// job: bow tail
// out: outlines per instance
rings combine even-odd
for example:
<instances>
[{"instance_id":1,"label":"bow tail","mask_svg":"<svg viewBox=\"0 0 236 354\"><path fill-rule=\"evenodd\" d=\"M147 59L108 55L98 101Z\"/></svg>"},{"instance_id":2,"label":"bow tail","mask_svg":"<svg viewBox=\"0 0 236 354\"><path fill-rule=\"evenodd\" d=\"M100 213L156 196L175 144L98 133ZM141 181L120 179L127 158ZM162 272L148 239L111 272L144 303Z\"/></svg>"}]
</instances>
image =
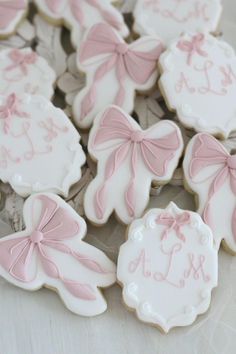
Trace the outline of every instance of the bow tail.
<instances>
[{"instance_id":1,"label":"bow tail","mask_svg":"<svg viewBox=\"0 0 236 354\"><path fill-rule=\"evenodd\" d=\"M124 60L122 56L123 55L119 55L117 62L116 73L117 80L119 84L119 89L114 101L114 104L118 106L123 106L123 105L125 98L125 92L126 94L124 83L126 74L126 70Z\"/></svg>"},{"instance_id":2,"label":"bow tail","mask_svg":"<svg viewBox=\"0 0 236 354\"><path fill-rule=\"evenodd\" d=\"M132 218L135 216L135 183L137 166L138 158L137 145L135 142L132 147L131 164L131 178L126 190L125 195L125 199L127 207L129 214Z\"/></svg>"},{"instance_id":3,"label":"bow tail","mask_svg":"<svg viewBox=\"0 0 236 354\"><path fill-rule=\"evenodd\" d=\"M97 96L97 86L100 80L110 71L111 71L115 64L116 60L116 55L112 55L109 59L105 61L106 62L99 66L95 73L92 84L89 89L89 90L83 99L81 103L81 108L80 121L84 120L87 116L93 109L95 105Z\"/></svg>"},{"instance_id":4,"label":"bow tail","mask_svg":"<svg viewBox=\"0 0 236 354\"><path fill-rule=\"evenodd\" d=\"M70 0L70 2L71 12L74 17L78 22L81 27L84 27L84 15L80 2L79 2L76 0Z\"/></svg>"}]
</instances>

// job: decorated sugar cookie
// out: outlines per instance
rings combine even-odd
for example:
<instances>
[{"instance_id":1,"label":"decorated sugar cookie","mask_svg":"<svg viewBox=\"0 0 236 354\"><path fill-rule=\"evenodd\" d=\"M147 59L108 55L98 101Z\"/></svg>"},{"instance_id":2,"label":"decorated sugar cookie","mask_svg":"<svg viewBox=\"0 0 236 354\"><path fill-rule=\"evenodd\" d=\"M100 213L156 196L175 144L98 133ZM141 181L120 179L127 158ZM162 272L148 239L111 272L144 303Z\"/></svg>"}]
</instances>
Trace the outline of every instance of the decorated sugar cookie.
<instances>
[{"instance_id":1,"label":"decorated sugar cookie","mask_svg":"<svg viewBox=\"0 0 236 354\"><path fill-rule=\"evenodd\" d=\"M89 128L93 121L96 115L108 105L113 104L117 105L124 109L127 113L132 113L134 106L135 90L145 91L150 89L155 85L158 75L157 66L157 62L162 51L163 47L160 41L157 37L146 36L128 45L111 27L105 24L97 24L90 29L87 33L82 44L78 59L78 66L80 70L85 72L87 80L86 87L76 96L73 107L74 118L77 125L82 128Z\"/></svg>"},{"instance_id":2,"label":"decorated sugar cookie","mask_svg":"<svg viewBox=\"0 0 236 354\"><path fill-rule=\"evenodd\" d=\"M22 49L8 49L0 51L0 95L8 95L12 93L13 90L15 94L19 93L40 94L51 100L54 92L53 85L56 79L56 75L52 68L50 68L45 59L40 56L30 48L26 48Z\"/></svg>"},{"instance_id":3,"label":"decorated sugar cookie","mask_svg":"<svg viewBox=\"0 0 236 354\"><path fill-rule=\"evenodd\" d=\"M8 182L17 193L23 196L26 196L34 192L49 191L67 196L70 186L81 178L81 167L85 161L85 155L79 142L80 136L72 124L63 111L53 106L53 104L42 96L20 95L12 94L8 96L0 96L0 179L4 182Z\"/></svg>"},{"instance_id":4,"label":"decorated sugar cookie","mask_svg":"<svg viewBox=\"0 0 236 354\"><path fill-rule=\"evenodd\" d=\"M170 121L162 121L154 125L146 130L142 130L136 121L118 107L114 106L110 106L95 119L94 125L90 133L88 149L92 158L98 161L97 171L97 175L94 180L90 183L86 191L84 201L85 213L89 220L96 224L105 224L113 211L123 223L128 224L135 218L141 216L148 204L150 189L152 182L156 184L165 184L170 180L177 165L183 149L183 143L181 133L177 125Z\"/></svg>"},{"instance_id":5,"label":"decorated sugar cookie","mask_svg":"<svg viewBox=\"0 0 236 354\"><path fill-rule=\"evenodd\" d=\"M79 47L82 38L84 34L85 30L97 23L103 22L108 24L118 31L122 37L127 37L129 33L128 27L126 26L123 18L119 11L112 5L113 0L34 0L40 12L51 22L57 24L63 24L71 30L71 40L74 47Z\"/></svg>"},{"instance_id":6,"label":"decorated sugar cookie","mask_svg":"<svg viewBox=\"0 0 236 354\"><path fill-rule=\"evenodd\" d=\"M68 309L77 314L87 316L97 315L105 311L107 307L106 302L98 288L109 286L115 282L115 265L106 257L104 253L92 246L82 241L86 233L86 225L84 220L67 204L60 198L52 194L37 194L32 196L25 202L24 209L25 230L0 239L0 275L13 284L26 290L36 290L44 286L56 290Z\"/></svg>"},{"instance_id":7,"label":"decorated sugar cookie","mask_svg":"<svg viewBox=\"0 0 236 354\"><path fill-rule=\"evenodd\" d=\"M185 34L178 39L172 42L168 50L160 57L160 65L163 73L160 80L160 86L169 107L177 112L178 117L182 124L188 127L193 128L198 132L205 132L227 138L231 131L236 130L236 104L235 100L236 92L236 56L234 50L227 43L208 34L198 33L194 34Z\"/></svg>"},{"instance_id":8,"label":"decorated sugar cookie","mask_svg":"<svg viewBox=\"0 0 236 354\"><path fill-rule=\"evenodd\" d=\"M169 44L171 40L172 40L181 34L186 31L203 31L211 33L217 31L222 11L222 7L221 0L137 0L134 12L134 31L141 35L149 34L150 35L159 35L165 44Z\"/></svg>"},{"instance_id":9,"label":"decorated sugar cookie","mask_svg":"<svg viewBox=\"0 0 236 354\"><path fill-rule=\"evenodd\" d=\"M4 38L9 36L14 33L21 20L23 19L27 12L28 6L28 0L0 0L0 38Z\"/></svg>"},{"instance_id":10,"label":"decorated sugar cookie","mask_svg":"<svg viewBox=\"0 0 236 354\"><path fill-rule=\"evenodd\" d=\"M121 246L118 259L117 274L118 279L123 287L123 298L125 303L130 309L135 310L139 319L156 326L167 333L171 328L189 325L193 323L198 315L206 312L210 304L212 289L217 286L218 270L218 253L213 241L212 232L197 213L181 210L173 202L165 209L153 209L146 213L143 218L133 221L129 228L127 242Z\"/></svg>"},{"instance_id":11,"label":"decorated sugar cookie","mask_svg":"<svg viewBox=\"0 0 236 354\"><path fill-rule=\"evenodd\" d=\"M236 155L231 155L218 140L208 134L200 133L192 138L187 148L183 165L187 188L189 188L196 194L198 202L198 211L202 216L204 220L211 228L216 242L219 248L222 239L230 252L236 253Z\"/></svg>"}]
</instances>

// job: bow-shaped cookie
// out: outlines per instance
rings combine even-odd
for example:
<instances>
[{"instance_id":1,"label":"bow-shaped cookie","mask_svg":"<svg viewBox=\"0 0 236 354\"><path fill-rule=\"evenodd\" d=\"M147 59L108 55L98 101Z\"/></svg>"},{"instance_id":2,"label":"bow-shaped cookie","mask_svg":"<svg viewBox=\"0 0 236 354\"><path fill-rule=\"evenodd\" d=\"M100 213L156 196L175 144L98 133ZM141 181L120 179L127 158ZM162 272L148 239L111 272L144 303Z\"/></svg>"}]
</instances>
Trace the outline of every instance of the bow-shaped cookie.
<instances>
[{"instance_id":1,"label":"bow-shaped cookie","mask_svg":"<svg viewBox=\"0 0 236 354\"><path fill-rule=\"evenodd\" d=\"M3 29L4 29L9 26L10 22L17 16L19 12L21 12L27 8L27 4L26 0L9 0L11 1L5 0L7 1L1 1L0 4L0 30Z\"/></svg>"},{"instance_id":2,"label":"bow-shaped cookie","mask_svg":"<svg viewBox=\"0 0 236 354\"><path fill-rule=\"evenodd\" d=\"M101 277L107 277L108 283L112 279L113 269L105 268L112 263L107 261L90 246L87 249L88 254L78 251L80 247L84 248L83 244L80 240L75 242L78 235L83 236L85 229L84 221L79 216L75 218L66 205L60 198L55 196L42 194L31 197L27 202L30 206L30 212L32 212L32 216L27 215L34 223L37 218L36 225L29 230L29 224L23 236L19 234L9 236L0 240L0 265L5 271L2 275L7 274L6 278L15 280L19 286L26 283L29 288L37 288L36 283L45 284L52 287L56 279L59 283L58 288L62 287L62 293L66 291L76 300L84 300L86 307L86 302L97 301L99 294L97 288L97 282L100 282ZM36 202L40 204L41 208L41 212L36 216ZM63 275L67 267L72 276ZM84 268L85 270L86 277L82 274ZM83 279L81 281L75 280L79 278Z\"/></svg>"},{"instance_id":3,"label":"bow-shaped cookie","mask_svg":"<svg viewBox=\"0 0 236 354\"><path fill-rule=\"evenodd\" d=\"M135 89L150 89L153 85L157 77L157 62L163 50L163 47L159 39L147 36L129 45L109 26L105 24L97 24L90 29L82 44L79 57L79 64L86 72L89 78L86 88L77 96L74 106L75 117L79 124L88 124L82 120L88 120L88 116L94 109L94 114L98 113L97 101L99 101L98 88L104 88L104 95L101 99L105 101L102 108L104 109L107 104L113 103L123 108L129 112L130 108L126 108L127 105L133 107L134 93ZM106 90L116 91L112 100L106 97ZM111 85L107 87L106 79L109 73L113 75ZM132 102L127 104L127 93L129 98L132 93ZM104 87L102 86L104 80Z\"/></svg>"}]
</instances>

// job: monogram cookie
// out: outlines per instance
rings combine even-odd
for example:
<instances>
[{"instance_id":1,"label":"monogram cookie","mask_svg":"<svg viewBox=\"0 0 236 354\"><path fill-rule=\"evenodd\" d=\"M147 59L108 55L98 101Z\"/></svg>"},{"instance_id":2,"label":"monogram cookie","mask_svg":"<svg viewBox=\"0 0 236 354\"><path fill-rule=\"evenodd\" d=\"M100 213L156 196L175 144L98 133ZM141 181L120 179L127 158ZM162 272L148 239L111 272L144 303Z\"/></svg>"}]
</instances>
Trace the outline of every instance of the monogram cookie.
<instances>
[{"instance_id":1,"label":"monogram cookie","mask_svg":"<svg viewBox=\"0 0 236 354\"><path fill-rule=\"evenodd\" d=\"M35 192L40 192L49 191L67 196L70 186L79 180L81 176L81 167L85 161L85 155L79 142L80 138L79 134L62 110L55 107L52 103L42 96L34 95L16 95L14 93L8 96L0 96L0 179L4 182L8 182L16 192L22 196L27 196Z\"/></svg>"},{"instance_id":2,"label":"monogram cookie","mask_svg":"<svg viewBox=\"0 0 236 354\"><path fill-rule=\"evenodd\" d=\"M23 211L26 227L24 231L1 238L0 243L0 275L14 285L27 290L37 290L43 286L56 290L68 309L77 314L85 316L93 316L105 312L107 305L99 288L111 286L116 281L115 270L115 265L98 249L82 241L86 233L86 225L84 220L65 202L59 197L52 194L37 194L26 200Z\"/></svg>"},{"instance_id":3,"label":"monogram cookie","mask_svg":"<svg viewBox=\"0 0 236 354\"><path fill-rule=\"evenodd\" d=\"M187 147L183 164L186 183L188 188L197 196L198 202L198 211L202 216L204 221L211 227L218 248L222 240L224 244L230 252L236 254L236 155L231 155L220 142L210 135L204 133L200 133L194 136Z\"/></svg>"},{"instance_id":4,"label":"monogram cookie","mask_svg":"<svg viewBox=\"0 0 236 354\"><path fill-rule=\"evenodd\" d=\"M27 12L28 6L28 0L1 0L0 3L0 38L5 38L9 36L14 33L17 27L21 21L25 16Z\"/></svg>"},{"instance_id":5,"label":"monogram cookie","mask_svg":"<svg viewBox=\"0 0 236 354\"><path fill-rule=\"evenodd\" d=\"M53 86L56 80L56 75L52 68L48 64L45 59L40 56L30 48L25 48L23 49L8 49L0 51L0 95L10 95L13 91L17 94L25 93L32 94L39 94L44 96L50 100L55 92Z\"/></svg>"},{"instance_id":6,"label":"monogram cookie","mask_svg":"<svg viewBox=\"0 0 236 354\"><path fill-rule=\"evenodd\" d=\"M137 315L140 320L154 325L166 333L173 327L186 326L192 324L198 315L206 312L210 305L212 289L217 286L218 276L218 255L217 248L214 244L211 230L202 220L200 216L196 213L179 209L174 203L170 203L166 209L153 209L147 212L143 218L133 221L128 230L128 240L120 247L117 269L117 276L120 283L123 287L123 298L125 303L130 309L135 310Z\"/></svg>"},{"instance_id":7,"label":"monogram cookie","mask_svg":"<svg viewBox=\"0 0 236 354\"><path fill-rule=\"evenodd\" d=\"M198 132L205 132L225 138L229 136L230 132L236 129L236 104L235 100L236 92L236 56L234 51L231 46L222 40L205 33L197 33L193 34L186 34L172 42L168 50L160 57L160 66L162 71L162 75L160 81L160 86L167 104L171 110L175 110L180 121L186 127L195 129Z\"/></svg>"},{"instance_id":8,"label":"monogram cookie","mask_svg":"<svg viewBox=\"0 0 236 354\"><path fill-rule=\"evenodd\" d=\"M210 33L216 32L218 27L222 11L222 5L221 0L144 0L137 0L134 12L134 31L140 35L159 35L165 44L169 44L171 40L175 39L179 35L186 31L202 31Z\"/></svg>"},{"instance_id":9,"label":"monogram cookie","mask_svg":"<svg viewBox=\"0 0 236 354\"><path fill-rule=\"evenodd\" d=\"M116 106L110 106L96 117L95 121L90 133L88 147L89 152L92 158L97 161L97 174L88 187L85 194L84 203L85 213L88 219L96 224L105 224L113 211L123 223L128 224L134 219L141 216L149 201L150 188L152 183L162 185L168 182L171 178L181 156L183 148L183 142L180 130L175 123L165 120L159 122L146 130L142 130L138 123L126 113Z\"/></svg>"}]
</instances>

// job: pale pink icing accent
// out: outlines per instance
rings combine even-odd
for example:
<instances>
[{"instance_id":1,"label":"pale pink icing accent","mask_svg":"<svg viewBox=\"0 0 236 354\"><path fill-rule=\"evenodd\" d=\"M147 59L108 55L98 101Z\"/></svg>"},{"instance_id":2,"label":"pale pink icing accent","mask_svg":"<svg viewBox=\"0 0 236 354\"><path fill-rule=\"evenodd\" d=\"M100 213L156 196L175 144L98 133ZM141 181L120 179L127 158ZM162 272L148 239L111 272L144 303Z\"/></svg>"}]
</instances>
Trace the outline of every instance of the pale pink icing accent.
<instances>
[{"instance_id":1,"label":"pale pink icing accent","mask_svg":"<svg viewBox=\"0 0 236 354\"><path fill-rule=\"evenodd\" d=\"M173 216L171 214L167 213L160 214L156 219L156 223L159 225L163 225L166 226L166 227L162 233L161 237L161 241L167 238L169 233L173 230L174 230L178 238L184 242L186 241L185 235L181 232L181 228L186 225L189 225L191 220L191 216L188 212L184 212L184 213L179 215Z\"/></svg>"},{"instance_id":2,"label":"pale pink icing accent","mask_svg":"<svg viewBox=\"0 0 236 354\"><path fill-rule=\"evenodd\" d=\"M19 68L23 76L27 76L28 72L28 66L36 63L38 57L36 53L35 52L25 53L22 51L18 49L13 49L8 55L12 63L4 69L6 72L14 70Z\"/></svg>"},{"instance_id":3,"label":"pale pink icing accent","mask_svg":"<svg viewBox=\"0 0 236 354\"><path fill-rule=\"evenodd\" d=\"M190 85L189 80L186 76L185 73L181 72L180 74L180 78L176 84L175 87L176 93L180 93L182 92L184 88L191 94L194 94L196 91L196 89Z\"/></svg>"},{"instance_id":4,"label":"pale pink icing accent","mask_svg":"<svg viewBox=\"0 0 236 354\"><path fill-rule=\"evenodd\" d=\"M8 27L10 24L16 17L19 13L27 9L27 2L24 0L11 0L9 1L1 1L0 4L0 29L4 29Z\"/></svg>"},{"instance_id":5,"label":"pale pink icing accent","mask_svg":"<svg viewBox=\"0 0 236 354\"><path fill-rule=\"evenodd\" d=\"M208 56L207 52L202 49L203 44L204 46L204 41L205 39L203 34L199 33L199 34L193 36L191 41L184 40L180 40L177 45L177 48L187 53L187 61L188 65L191 65L193 55L197 54L201 56L206 57Z\"/></svg>"},{"instance_id":6,"label":"pale pink icing accent","mask_svg":"<svg viewBox=\"0 0 236 354\"><path fill-rule=\"evenodd\" d=\"M103 218L106 207L106 190L107 184L111 178L124 161L129 157L131 162L130 164L131 170L131 178L129 183L125 192L125 200L130 217L135 217L135 183L139 186L142 181L137 181L136 176L138 164L141 159L150 173L160 177L165 175L167 167L175 152L180 147L180 140L176 129L167 135L161 138L154 138L150 137L152 129L144 131L138 128L134 129L132 125L124 114L119 110L115 108L109 108L104 114L93 141L93 148L97 150L99 145L116 140L117 140L117 145L107 159L105 168L104 181L95 194L94 205L96 214L99 219Z\"/></svg>"},{"instance_id":7,"label":"pale pink icing accent","mask_svg":"<svg viewBox=\"0 0 236 354\"><path fill-rule=\"evenodd\" d=\"M8 167L8 162L14 163L18 163L22 160L18 157L13 157L13 156L10 150L3 146L0 146L0 168L5 169Z\"/></svg>"},{"instance_id":8,"label":"pale pink icing accent","mask_svg":"<svg viewBox=\"0 0 236 354\"><path fill-rule=\"evenodd\" d=\"M199 255L198 258L198 264L196 260L196 264L194 263L195 261L195 255L191 253L191 254L188 255L189 259L190 266L189 269L185 270L184 275L185 278L189 278L193 273L193 279L195 280L199 280L201 275L204 282L209 282L211 278L210 277L209 275L205 274L204 268L204 264L206 260L206 257L203 255Z\"/></svg>"},{"instance_id":9,"label":"pale pink icing accent","mask_svg":"<svg viewBox=\"0 0 236 354\"><path fill-rule=\"evenodd\" d=\"M102 268L98 262L87 256L81 254L74 250L62 242L72 238L79 234L80 226L73 218L66 209L59 207L55 201L45 195L41 195L36 198L41 201L42 209L40 219L36 228L29 236L6 240L2 239L0 242L0 264L10 275L19 281L24 282L31 282L35 279L30 279L29 275L32 268L33 253L37 251L37 256L41 263L46 274L50 277L60 280L71 294L81 299L88 300L96 300L95 290L88 284L79 283L70 279L64 278L52 256L48 252L50 248L71 256L91 271L104 274L108 273Z\"/></svg>"},{"instance_id":10,"label":"pale pink icing accent","mask_svg":"<svg viewBox=\"0 0 236 354\"><path fill-rule=\"evenodd\" d=\"M62 8L60 7L66 2L63 0L45 0L46 5L47 5L50 10L51 11L56 14L60 12L58 11Z\"/></svg>"},{"instance_id":11,"label":"pale pink icing accent","mask_svg":"<svg viewBox=\"0 0 236 354\"><path fill-rule=\"evenodd\" d=\"M236 82L236 74L233 69L231 65L229 64L225 67L220 67L220 71L221 71L224 77L222 81L222 85L226 87L231 85Z\"/></svg>"},{"instance_id":12,"label":"pale pink icing accent","mask_svg":"<svg viewBox=\"0 0 236 354\"><path fill-rule=\"evenodd\" d=\"M207 180L213 177L213 181L211 182L208 194L208 199L203 213L203 217L205 221L209 226L213 226L213 223L211 219L211 201L213 197L221 188L229 177L230 185L231 189L234 195L236 195L236 155L230 155L220 143L213 137L204 133L200 133L202 134L198 134L194 143L192 151L192 157L190 163L189 170L189 174L190 178L194 181L195 176L201 171L206 168L210 166L220 166L215 173L211 173L209 176L204 179Z\"/></svg>"},{"instance_id":13,"label":"pale pink icing accent","mask_svg":"<svg viewBox=\"0 0 236 354\"><path fill-rule=\"evenodd\" d=\"M1 119L4 121L3 126L3 130L5 134L8 134L9 132L10 127L12 118L14 116L21 118L29 118L29 115L25 112L20 111L18 107L18 105L19 101L14 93L7 97L6 102L4 105L0 106L0 121Z\"/></svg>"},{"instance_id":14,"label":"pale pink icing accent","mask_svg":"<svg viewBox=\"0 0 236 354\"><path fill-rule=\"evenodd\" d=\"M50 142L54 139L57 138L59 133L64 133L68 132L68 127L66 126L61 127L55 122L53 118L49 117L46 121L40 121L38 125L39 125L39 127L45 130L46 130L47 134L44 138L44 139L46 142Z\"/></svg>"},{"instance_id":15,"label":"pale pink icing accent","mask_svg":"<svg viewBox=\"0 0 236 354\"><path fill-rule=\"evenodd\" d=\"M126 77L131 78L136 84L145 84L150 79L151 75L155 72L158 59L163 50L163 47L160 42L155 48L146 52L136 51L133 48L133 43L131 47L123 41L123 39L119 38L113 29L113 28L106 24L97 24L91 28L85 40L82 44L80 54L80 62L83 63L87 60L94 57L98 57L98 61L101 61L100 54L107 54L108 56L98 68L94 76L92 85L81 104L81 115L80 119L83 120L86 116L93 108L96 100L96 87L99 81L108 73L113 69L115 69L116 77L119 84L119 89L114 101L116 105L122 106L125 98L125 88L124 84Z\"/></svg>"}]
</instances>

